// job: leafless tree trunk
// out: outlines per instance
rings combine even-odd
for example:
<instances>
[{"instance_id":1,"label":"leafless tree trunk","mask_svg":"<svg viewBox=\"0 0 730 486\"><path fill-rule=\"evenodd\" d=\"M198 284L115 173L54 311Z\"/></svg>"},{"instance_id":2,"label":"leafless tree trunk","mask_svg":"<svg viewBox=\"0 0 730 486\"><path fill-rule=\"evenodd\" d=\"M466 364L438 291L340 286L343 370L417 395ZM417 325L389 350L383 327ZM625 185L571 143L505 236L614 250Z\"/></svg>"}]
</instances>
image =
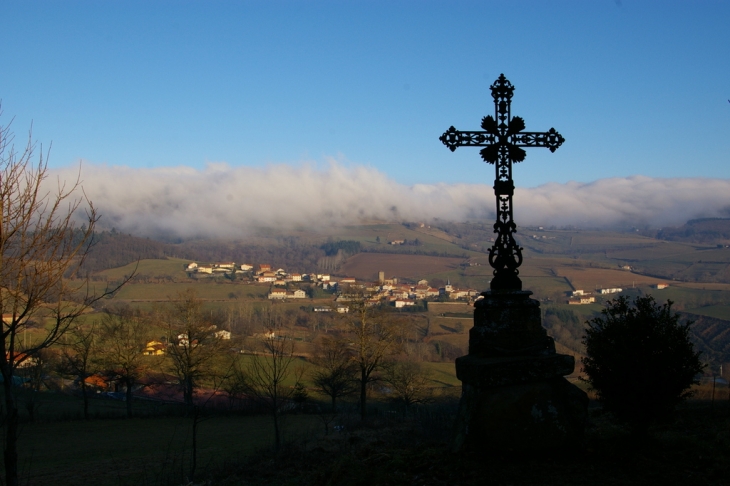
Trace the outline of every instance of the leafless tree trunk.
<instances>
[{"instance_id":1,"label":"leafless tree trunk","mask_svg":"<svg viewBox=\"0 0 730 486\"><path fill-rule=\"evenodd\" d=\"M145 347L149 337L149 328L148 323L140 313L127 306L119 306L106 310L101 323L101 335L100 352L106 375L110 378L121 382L126 387L126 403L127 417L131 418L133 414L132 408L134 387L146 373L148 368L148 361L144 355Z\"/></svg>"},{"instance_id":2,"label":"leafless tree trunk","mask_svg":"<svg viewBox=\"0 0 730 486\"><path fill-rule=\"evenodd\" d=\"M177 299L171 301L161 316L168 328L169 338L169 345L166 353L171 370L178 378L182 386L184 401L192 410L193 405L194 393L200 379L211 375L215 360L222 357L225 345L217 331L220 331L202 311L202 302L193 289L179 294Z\"/></svg>"},{"instance_id":3,"label":"leafless tree trunk","mask_svg":"<svg viewBox=\"0 0 730 486\"><path fill-rule=\"evenodd\" d=\"M325 337L315 346L312 362L315 366L311 373L312 380L318 391L331 399L331 412L336 414L337 406L337 399L353 394L357 389L355 375L359 371L354 359L353 353L344 340Z\"/></svg>"},{"instance_id":4,"label":"leafless tree trunk","mask_svg":"<svg viewBox=\"0 0 730 486\"><path fill-rule=\"evenodd\" d=\"M53 350L45 349L41 349L24 363L24 367L22 373L27 380L27 384L30 389L30 393L25 402L25 407L28 413L30 423L34 422L36 417L36 413L40 405L38 394L46 383L49 374L55 366L57 361L57 356Z\"/></svg>"},{"instance_id":5,"label":"leafless tree trunk","mask_svg":"<svg viewBox=\"0 0 730 486\"><path fill-rule=\"evenodd\" d=\"M82 395L83 403L83 413L85 421L89 419L89 399L86 379L98 370L97 364L98 338L98 327L96 323L85 326L75 326L64 336L60 367L62 374L73 376L78 380Z\"/></svg>"},{"instance_id":6,"label":"leafless tree trunk","mask_svg":"<svg viewBox=\"0 0 730 486\"><path fill-rule=\"evenodd\" d=\"M5 398L4 439L5 485L18 486L18 404L12 384L16 369L24 361L55 343L78 317L95 302L109 293L108 289L96 293L87 280L78 279L76 273L88 254L98 216L94 207L83 194L79 179L68 184L60 180L53 191L44 190L44 182L48 177L47 156L39 155L37 163L33 162L35 147L31 135L19 152L13 144L13 136L9 125L0 126L0 312L2 320L0 363ZM24 330L28 322L34 318L46 322L45 334L21 352L18 345L18 334ZM77 228L75 222L79 216L84 226Z\"/></svg>"},{"instance_id":7,"label":"leafless tree trunk","mask_svg":"<svg viewBox=\"0 0 730 486\"><path fill-rule=\"evenodd\" d=\"M418 363L410 361L391 361L384 364L382 372L382 380L391 387L394 401L402 403L408 411L412 405L428 403L433 399L433 393L432 383L429 377L429 373Z\"/></svg>"},{"instance_id":8,"label":"leafless tree trunk","mask_svg":"<svg viewBox=\"0 0 730 486\"><path fill-rule=\"evenodd\" d=\"M348 319L350 330L353 335L354 360L358 370L358 377L360 392L360 411L362 420L367 416L367 385L376 380L376 373L381 367L385 358L394 351L398 337L394 323L384 314L368 304L366 298L352 300L349 306L350 310Z\"/></svg>"},{"instance_id":9,"label":"leafless tree trunk","mask_svg":"<svg viewBox=\"0 0 730 486\"><path fill-rule=\"evenodd\" d=\"M284 384L294 370L292 366L296 359L294 355L294 340L285 336L278 336L270 335L260 342L262 354L254 354L243 370L239 368L237 375L242 382L247 393L271 412L274 428L274 444L277 451L281 448L281 414L282 408L291 398L294 392L294 387L289 387Z\"/></svg>"}]
</instances>

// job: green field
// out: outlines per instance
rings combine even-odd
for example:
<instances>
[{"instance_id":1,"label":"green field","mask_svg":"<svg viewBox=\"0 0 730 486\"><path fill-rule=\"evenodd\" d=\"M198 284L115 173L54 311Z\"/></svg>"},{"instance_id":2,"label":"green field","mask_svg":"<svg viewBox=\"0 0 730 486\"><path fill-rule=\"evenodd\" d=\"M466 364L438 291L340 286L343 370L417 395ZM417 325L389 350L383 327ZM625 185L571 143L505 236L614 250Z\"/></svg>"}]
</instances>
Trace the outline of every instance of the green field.
<instances>
[{"instance_id":1,"label":"green field","mask_svg":"<svg viewBox=\"0 0 730 486\"><path fill-rule=\"evenodd\" d=\"M709 306L685 309L686 313L701 315L711 317L728 321L730 321L730 305L709 305Z\"/></svg>"},{"instance_id":2,"label":"green field","mask_svg":"<svg viewBox=\"0 0 730 486\"><path fill-rule=\"evenodd\" d=\"M146 484L180 484L190 467L192 436L192 419L184 417L157 417L153 419L111 419L86 421L80 420L24 424L19 442L20 456L21 484L106 485L112 486ZM220 467L226 462L240 459L262 448L269 448L273 443L273 428L268 416L213 415L198 424L198 472ZM315 437L321 435L321 426L316 416L298 415L286 417L283 437L287 440L303 437Z\"/></svg>"},{"instance_id":3,"label":"green field","mask_svg":"<svg viewBox=\"0 0 730 486\"><path fill-rule=\"evenodd\" d=\"M166 259L147 259L125 265L125 266L100 272L97 274L112 280L119 280L134 273L139 276L157 277L158 276L169 276L175 278L186 278L187 276L185 269L190 260L168 258Z\"/></svg>"},{"instance_id":4,"label":"green field","mask_svg":"<svg viewBox=\"0 0 730 486\"><path fill-rule=\"evenodd\" d=\"M199 298L206 300L224 301L242 298L257 299L266 298L271 289L269 285L234 283L228 281L206 282L180 283L135 283L127 284L118 291L114 298L119 300L136 301L162 301L177 297L178 293L193 289Z\"/></svg>"}]
</instances>

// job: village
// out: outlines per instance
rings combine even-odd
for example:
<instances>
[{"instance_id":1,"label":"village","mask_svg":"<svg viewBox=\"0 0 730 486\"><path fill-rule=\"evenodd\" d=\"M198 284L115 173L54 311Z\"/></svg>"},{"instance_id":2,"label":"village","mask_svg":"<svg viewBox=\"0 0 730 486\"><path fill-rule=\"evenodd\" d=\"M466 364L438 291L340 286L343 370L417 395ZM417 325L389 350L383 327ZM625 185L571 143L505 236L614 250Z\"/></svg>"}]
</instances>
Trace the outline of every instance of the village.
<instances>
[{"instance_id":1,"label":"village","mask_svg":"<svg viewBox=\"0 0 730 486\"><path fill-rule=\"evenodd\" d=\"M238 271L252 282L272 286L267 298L273 300L304 299L308 297L307 291L295 287L299 284L306 283L314 285L335 295L335 303L346 302L354 290L367 294L369 305L385 304L393 306L398 309L416 305L417 301L430 300L451 300L472 302L480 295L479 290L457 288L447 281L444 286L437 288L430 286L428 280L422 279L414 283L404 281L396 277L386 278L384 270L379 272L377 281L369 282L359 282L353 277L333 277L329 274L313 273L289 273L281 268L273 270L269 264L259 264L256 268L251 264L237 264L233 262L220 262L209 264L190 262L185 269L189 276L235 275ZM346 306L336 306L337 312L346 312ZM314 310L322 312L322 307Z\"/></svg>"}]
</instances>

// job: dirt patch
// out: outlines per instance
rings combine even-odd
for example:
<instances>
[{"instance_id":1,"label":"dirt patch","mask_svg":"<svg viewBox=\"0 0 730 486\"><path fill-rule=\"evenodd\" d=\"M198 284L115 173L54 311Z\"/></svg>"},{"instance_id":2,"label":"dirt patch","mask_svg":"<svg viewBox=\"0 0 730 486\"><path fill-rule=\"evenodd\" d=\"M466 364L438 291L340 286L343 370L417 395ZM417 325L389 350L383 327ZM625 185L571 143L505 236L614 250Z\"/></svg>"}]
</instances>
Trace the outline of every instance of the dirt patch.
<instances>
[{"instance_id":1,"label":"dirt patch","mask_svg":"<svg viewBox=\"0 0 730 486\"><path fill-rule=\"evenodd\" d=\"M429 256L421 255L367 253L360 253L349 258L342 266L339 273L362 280L376 280L380 271L384 271L386 278L396 277L414 279L430 274L452 270L458 267L465 260L462 258Z\"/></svg>"}]
</instances>

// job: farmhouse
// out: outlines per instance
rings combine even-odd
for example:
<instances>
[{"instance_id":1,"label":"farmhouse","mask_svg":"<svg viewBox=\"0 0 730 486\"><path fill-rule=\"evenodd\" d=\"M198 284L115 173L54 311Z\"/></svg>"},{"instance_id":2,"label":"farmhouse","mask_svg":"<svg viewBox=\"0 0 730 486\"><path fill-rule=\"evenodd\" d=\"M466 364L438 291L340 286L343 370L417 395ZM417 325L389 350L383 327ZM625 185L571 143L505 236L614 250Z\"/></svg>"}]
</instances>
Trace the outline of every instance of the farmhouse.
<instances>
[{"instance_id":1,"label":"farmhouse","mask_svg":"<svg viewBox=\"0 0 730 486\"><path fill-rule=\"evenodd\" d=\"M306 293L304 290L298 289L292 292L288 292L284 289L272 289L267 298L274 300L279 299L301 299L306 298Z\"/></svg>"},{"instance_id":2,"label":"farmhouse","mask_svg":"<svg viewBox=\"0 0 730 486\"><path fill-rule=\"evenodd\" d=\"M276 275L272 272L269 271L261 273L257 278L257 282L275 282L277 279Z\"/></svg>"},{"instance_id":3,"label":"farmhouse","mask_svg":"<svg viewBox=\"0 0 730 486\"><path fill-rule=\"evenodd\" d=\"M567 303L573 305L577 305L590 304L595 302L595 297L585 295L587 296L581 296L572 298L567 301Z\"/></svg>"},{"instance_id":4,"label":"farmhouse","mask_svg":"<svg viewBox=\"0 0 730 486\"><path fill-rule=\"evenodd\" d=\"M623 291L623 289L619 288L602 288L604 289L599 289L599 293L602 294L606 294L619 293Z\"/></svg>"},{"instance_id":5,"label":"farmhouse","mask_svg":"<svg viewBox=\"0 0 730 486\"><path fill-rule=\"evenodd\" d=\"M286 299L287 297L287 291L284 289L272 289L268 296L269 299Z\"/></svg>"},{"instance_id":6,"label":"farmhouse","mask_svg":"<svg viewBox=\"0 0 730 486\"><path fill-rule=\"evenodd\" d=\"M110 389L110 385L107 381L101 374L95 374L84 378L85 385L93 390L103 391Z\"/></svg>"},{"instance_id":7,"label":"farmhouse","mask_svg":"<svg viewBox=\"0 0 730 486\"><path fill-rule=\"evenodd\" d=\"M162 343L158 341L153 340L148 342L145 347L143 354L150 356L155 356L164 355L166 346Z\"/></svg>"},{"instance_id":8,"label":"farmhouse","mask_svg":"<svg viewBox=\"0 0 730 486\"><path fill-rule=\"evenodd\" d=\"M215 337L222 340L230 340L231 338L231 332L226 330L219 330L214 333Z\"/></svg>"}]
</instances>

